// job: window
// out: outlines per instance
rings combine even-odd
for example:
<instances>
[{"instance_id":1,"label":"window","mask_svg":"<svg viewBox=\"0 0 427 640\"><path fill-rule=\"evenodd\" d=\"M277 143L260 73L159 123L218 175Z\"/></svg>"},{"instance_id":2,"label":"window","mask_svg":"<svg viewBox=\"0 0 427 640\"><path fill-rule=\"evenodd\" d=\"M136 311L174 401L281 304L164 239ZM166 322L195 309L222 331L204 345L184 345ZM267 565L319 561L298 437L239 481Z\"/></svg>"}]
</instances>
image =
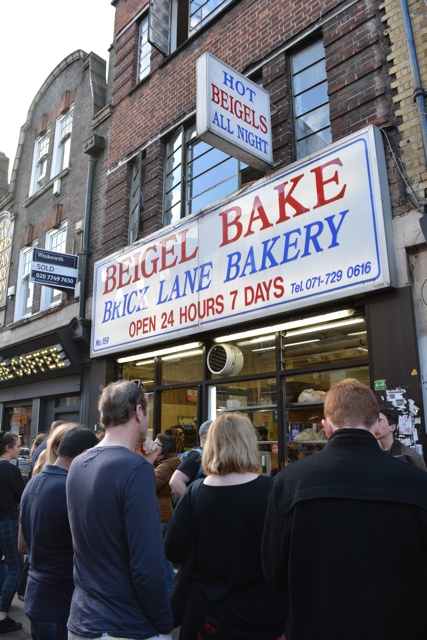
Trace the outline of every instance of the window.
<instances>
[{"instance_id":1,"label":"window","mask_svg":"<svg viewBox=\"0 0 427 640\"><path fill-rule=\"evenodd\" d=\"M49 130L43 135L36 139L34 149L32 173L30 188L30 196L37 192L42 187L43 187L46 181L47 171L47 164L49 148Z\"/></svg>"},{"instance_id":2,"label":"window","mask_svg":"<svg viewBox=\"0 0 427 640\"><path fill-rule=\"evenodd\" d=\"M327 79L325 60L325 52L322 40L318 41L295 53L291 59L291 67L293 92L294 126L297 158L301 158L326 146L332 142L329 107Z\"/></svg>"},{"instance_id":3,"label":"window","mask_svg":"<svg viewBox=\"0 0 427 640\"><path fill-rule=\"evenodd\" d=\"M143 189L145 177L145 159L141 153L139 153L134 160L132 167L131 187L130 196L129 227L129 244L131 244L142 237L142 216L144 209Z\"/></svg>"},{"instance_id":4,"label":"window","mask_svg":"<svg viewBox=\"0 0 427 640\"><path fill-rule=\"evenodd\" d=\"M200 29L232 1L230 0L150 0L149 31L149 41L157 48L166 55L173 51Z\"/></svg>"},{"instance_id":5,"label":"window","mask_svg":"<svg viewBox=\"0 0 427 640\"><path fill-rule=\"evenodd\" d=\"M54 229L48 232L46 236L45 249L60 253L65 253L66 249L66 232L67 228L65 223L58 229ZM60 303L62 299L62 292L52 287L44 287L43 285L41 293L41 303L40 308L43 310Z\"/></svg>"},{"instance_id":6,"label":"window","mask_svg":"<svg viewBox=\"0 0 427 640\"><path fill-rule=\"evenodd\" d=\"M18 278L19 286L17 287L16 296L15 315L14 320L17 321L32 314L34 283L30 282L30 268L32 256L32 246L21 249L19 265Z\"/></svg>"},{"instance_id":7,"label":"window","mask_svg":"<svg viewBox=\"0 0 427 640\"><path fill-rule=\"evenodd\" d=\"M73 123L73 106L71 106L67 113L58 118L56 122L55 136L53 157L52 164L51 177L53 177L69 166L72 125Z\"/></svg>"},{"instance_id":8,"label":"window","mask_svg":"<svg viewBox=\"0 0 427 640\"><path fill-rule=\"evenodd\" d=\"M138 48L139 52L138 57L138 71L137 78L138 82L147 76L150 72L151 45L148 41L148 16L141 21L139 28L139 43Z\"/></svg>"},{"instance_id":9,"label":"window","mask_svg":"<svg viewBox=\"0 0 427 640\"><path fill-rule=\"evenodd\" d=\"M238 160L196 138L195 125L187 129L181 128L167 144L166 153L165 186L165 200L164 225L176 223L183 217L207 207L213 203L235 192L239 187L239 178L240 164Z\"/></svg>"}]
</instances>

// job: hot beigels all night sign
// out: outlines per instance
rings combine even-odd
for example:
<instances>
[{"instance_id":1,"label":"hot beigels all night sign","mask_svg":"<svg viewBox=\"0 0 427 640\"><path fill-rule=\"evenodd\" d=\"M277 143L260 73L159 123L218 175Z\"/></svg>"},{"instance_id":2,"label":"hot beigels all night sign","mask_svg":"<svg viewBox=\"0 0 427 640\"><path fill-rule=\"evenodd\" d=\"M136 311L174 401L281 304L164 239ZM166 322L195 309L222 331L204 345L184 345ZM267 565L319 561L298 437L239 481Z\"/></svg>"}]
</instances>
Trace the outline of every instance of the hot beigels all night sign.
<instances>
[{"instance_id":1,"label":"hot beigels all night sign","mask_svg":"<svg viewBox=\"0 0 427 640\"><path fill-rule=\"evenodd\" d=\"M302 308L313 304L342 299L392 285L394 266L390 206L384 154L380 131L372 126L337 142L270 178L256 183L233 199L224 201L208 211L192 215L95 264L93 319L91 350L94 356L143 347L207 330L221 328Z\"/></svg>"}]
</instances>

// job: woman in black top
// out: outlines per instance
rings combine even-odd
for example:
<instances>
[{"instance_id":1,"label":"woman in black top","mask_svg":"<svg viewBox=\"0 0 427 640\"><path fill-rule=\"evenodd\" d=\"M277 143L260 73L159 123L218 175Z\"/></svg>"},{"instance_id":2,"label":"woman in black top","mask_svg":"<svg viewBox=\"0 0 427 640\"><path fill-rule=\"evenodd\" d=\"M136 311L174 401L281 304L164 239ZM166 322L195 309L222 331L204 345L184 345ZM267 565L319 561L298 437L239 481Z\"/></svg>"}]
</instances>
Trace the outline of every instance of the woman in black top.
<instances>
[{"instance_id":1,"label":"woman in black top","mask_svg":"<svg viewBox=\"0 0 427 640\"><path fill-rule=\"evenodd\" d=\"M267 584L262 574L260 550L271 478L260 475L261 466L255 429L247 417L239 414L222 414L211 424L203 452L202 462L206 478L191 485L179 502L170 523L165 541L166 555L172 562L181 563L193 546L195 565L181 623L180 640L274 640L284 637L287 607L285 596L274 591Z\"/></svg>"},{"instance_id":2,"label":"woman in black top","mask_svg":"<svg viewBox=\"0 0 427 640\"><path fill-rule=\"evenodd\" d=\"M21 472L17 466L10 463L18 458L21 447L19 436L10 432L0 432L0 549L4 555L7 566L7 573L0 590L0 634L22 629L22 624L14 621L8 617L8 612L19 583L25 558L18 553L17 545L19 522L19 504L25 485Z\"/></svg>"}]
</instances>

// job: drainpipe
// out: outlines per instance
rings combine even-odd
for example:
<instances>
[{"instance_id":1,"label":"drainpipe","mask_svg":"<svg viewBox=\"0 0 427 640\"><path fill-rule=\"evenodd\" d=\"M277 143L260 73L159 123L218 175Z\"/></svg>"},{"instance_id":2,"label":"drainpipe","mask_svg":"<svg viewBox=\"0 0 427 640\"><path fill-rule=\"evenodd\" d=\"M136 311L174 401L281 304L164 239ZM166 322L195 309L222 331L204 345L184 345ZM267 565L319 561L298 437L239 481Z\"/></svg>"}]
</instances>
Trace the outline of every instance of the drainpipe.
<instances>
[{"instance_id":1,"label":"drainpipe","mask_svg":"<svg viewBox=\"0 0 427 640\"><path fill-rule=\"evenodd\" d=\"M88 154L89 158L86 199L84 227L83 234L82 262L81 267L81 278L79 304L79 319L84 320L85 316L87 291L88 270L90 239L90 232L92 208L92 201L94 176L96 161L99 156L105 147L105 139L99 135L94 135L84 143L84 153Z\"/></svg>"},{"instance_id":2,"label":"drainpipe","mask_svg":"<svg viewBox=\"0 0 427 640\"><path fill-rule=\"evenodd\" d=\"M405 34L409 55L410 63L414 86L414 100L417 104L422 136L425 163L427 167L427 118L425 101L426 93L422 86L417 57L413 34L412 26L410 16L407 0L401 0L400 2Z\"/></svg>"},{"instance_id":3,"label":"drainpipe","mask_svg":"<svg viewBox=\"0 0 427 640\"><path fill-rule=\"evenodd\" d=\"M82 362L81 380L80 417L80 422L87 425L90 413L90 404L91 400L90 385L91 361L87 354L87 350L90 342L90 320L85 320L88 274L88 269L90 250L90 233L92 209L92 200L94 181L95 168L97 159L105 147L105 141L103 137L94 135L84 143L84 151L89 157L86 198L81 267L80 296L79 299L79 316L76 320L73 338L76 342L79 342L83 354L86 354Z\"/></svg>"}]
</instances>

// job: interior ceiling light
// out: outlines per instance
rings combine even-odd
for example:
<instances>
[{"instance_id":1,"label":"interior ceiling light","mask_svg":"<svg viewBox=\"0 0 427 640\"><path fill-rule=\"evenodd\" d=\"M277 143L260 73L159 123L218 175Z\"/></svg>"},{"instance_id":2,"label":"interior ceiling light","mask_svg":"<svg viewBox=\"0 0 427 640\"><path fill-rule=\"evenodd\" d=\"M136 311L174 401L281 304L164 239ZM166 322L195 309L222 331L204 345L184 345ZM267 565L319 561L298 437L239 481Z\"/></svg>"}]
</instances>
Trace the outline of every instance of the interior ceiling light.
<instances>
[{"instance_id":1,"label":"interior ceiling light","mask_svg":"<svg viewBox=\"0 0 427 640\"><path fill-rule=\"evenodd\" d=\"M162 359L163 361L176 360L180 360L181 358L185 358L196 355L199 355L203 353L203 349L196 349L192 350L175 354L163 356Z\"/></svg>"},{"instance_id":2,"label":"interior ceiling light","mask_svg":"<svg viewBox=\"0 0 427 640\"><path fill-rule=\"evenodd\" d=\"M157 350L145 353L140 353L136 355L128 356L121 358L117 358L117 363L121 364L138 360L153 358L153 357L171 354L189 350L201 347L203 343L199 342L186 343L188 344L177 346L169 346L168 348L158 349Z\"/></svg>"},{"instance_id":3,"label":"interior ceiling light","mask_svg":"<svg viewBox=\"0 0 427 640\"><path fill-rule=\"evenodd\" d=\"M287 332L286 337L288 337L321 331L325 331L327 330L364 322L363 317L358 319L344 320L344 321L308 327L300 330Z\"/></svg>"},{"instance_id":4,"label":"interior ceiling light","mask_svg":"<svg viewBox=\"0 0 427 640\"><path fill-rule=\"evenodd\" d=\"M317 316L310 317L288 322L253 330L240 332L219 337L214 339L214 342L220 343L233 341L245 338L253 338L268 333L268 334L279 331L285 331L315 324L319 324L353 316L355 313L355 309L346 309L334 312Z\"/></svg>"},{"instance_id":5,"label":"interior ceiling light","mask_svg":"<svg viewBox=\"0 0 427 640\"><path fill-rule=\"evenodd\" d=\"M320 338L316 338L318 339L313 339L295 342L290 343L285 345L285 349L299 345L317 342L320 341Z\"/></svg>"},{"instance_id":6,"label":"interior ceiling light","mask_svg":"<svg viewBox=\"0 0 427 640\"><path fill-rule=\"evenodd\" d=\"M147 366L152 364L156 361L153 359L155 358L141 361L135 363L135 366Z\"/></svg>"}]
</instances>

